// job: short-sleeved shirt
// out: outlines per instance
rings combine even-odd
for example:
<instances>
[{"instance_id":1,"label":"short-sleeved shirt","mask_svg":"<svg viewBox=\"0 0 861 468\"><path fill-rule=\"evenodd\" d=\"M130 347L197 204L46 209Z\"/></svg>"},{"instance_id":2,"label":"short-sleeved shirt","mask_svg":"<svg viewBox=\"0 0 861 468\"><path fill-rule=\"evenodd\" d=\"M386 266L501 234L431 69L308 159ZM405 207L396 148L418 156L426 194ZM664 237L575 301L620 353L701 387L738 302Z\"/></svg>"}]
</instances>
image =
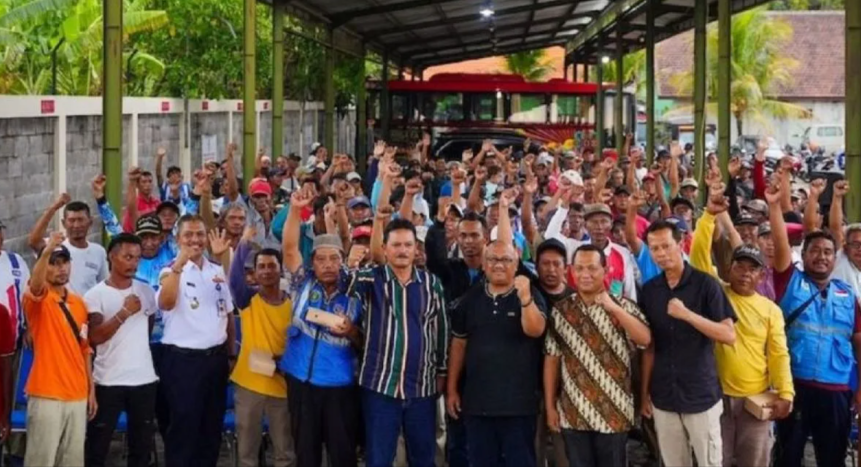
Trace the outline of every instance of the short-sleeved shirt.
<instances>
[{"instance_id":1,"label":"short-sleeved shirt","mask_svg":"<svg viewBox=\"0 0 861 468\"><path fill-rule=\"evenodd\" d=\"M66 288L65 295L65 303L78 328L79 336L75 335L59 304L64 300L58 293L48 289L40 296L35 296L28 290L24 296L23 305L33 342L34 361L27 381L26 392L31 396L66 401L78 401L87 399L89 391L89 384L85 358L89 360L90 350L86 337L87 310L82 298Z\"/></svg>"},{"instance_id":2,"label":"short-sleeved shirt","mask_svg":"<svg viewBox=\"0 0 861 468\"><path fill-rule=\"evenodd\" d=\"M591 431L608 434L628 431L634 425L634 401L631 386L631 344L624 329L610 314L597 304L587 305L575 294L558 302L552 310L546 334L545 351L548 355L561 358L562 389L557 403L562 428L583 431ZM628 314L647 324L646 318L634 303L622 297L612 297Z\"/></svg>"},{"instance_id":3,"label":"short-sleeved shirt","mask_svg":"<svg viewBox=\"0 0 861 468\"><path fill-rule=\"evenodd\" d=\"M452 336L467 340L463 373L464 382L463 399L463 414L479 416L519 416L537 414L540 397L541 352L542 342L540 338L529 337L524 333L521 322L522 312L521 303L515 288L505 294L494 296L488 291L486 280L482 280L470 289L460 300L456 301L452 315ZM543 296L533 287L532 297L538 310L546 316L547 309Z\"/></svg>"},{"instance_id":4,"label":"short-sleeved shirt","mask_svg":"<svg viewBox=\"0 0 861 468\"><path fill-rule=\"evenodd\" d=\"M19 334L25 322L22 307L22 297L30 276L28 266L20 255L10 252L0 250L0 305L3 309L4 314L1 318L5 321L4 327L11 327L12 335L4 337L3 344L0 344L0 356L14 354ZM11 348L5 341L8 337L11 342Z\"/></svg>"},{"instance_id":5,"label":"short-sleeved shirt","mask_svg":"<svg viewBox=\"0 0 861 468\"><path fill-rule=\"evenodd\" d=\"M84 297L88 313L93 314L100 314L105 322L114 318L123 308L126 297L134 293L141 301L141 310L125 319L111 338L96 347L96 354L93 365L93 378L95 383L105 386L138 386L152 383L158 380L154 370L149 344L149 317L156 312L155 293L150 286L140 281L133 280L131 287L124 290L117 289L108 285L103 281L91 289Z\"/></svg>"},{"instance_id":6,"label":"short-sleeved shirt","mask_svg":"<svg viewBox=\"0 0 861 468\"><path fill-rule=\"evenodd\" d=\"M717 403L722 397L722 391L718 377L713 341L687 323L668 315L668 302L674 298L681 300L688 309L711 321L720 322L728 318L735 320L736 315L721 286L713 277L692 267L685 262L682 276L678 284L673 288L668 285L665 272L652 279L643 286L639 304L650 325L655 351L655 358L650 387L650 393L653 405L659 409L670 412L691 414L706 411Z\"/></svg>"},{"instance_id":7,"label":"short-sleeved shirt","mask_svg":"<svg viewBox=\"0 0 861 468\"><path fill-rule=\"evenodd\" d=\"M63 242L64 246L68 248L71 258L71 270L68 287L76 294L82 296L94 286L107 278L108 272L107 256L104 247L96 243L88 242L87 247L83 249L73 246L68 239Z\"/></svg>"},{"instance_id":8,"label":"short-sleeved shirt","mask_svg":"<svg viewBox=\"0 0 861 468\"><path fill-rule=\"evenodd\" d=\"M184 265L179 282L179 290L174 308L170 310L163 310L164 324L163 344L192 349L207 349L221 345L227 340L227 322L233 308L233 301L221 266L204 258L200 267L190 260ZM161 275L162 280L171 272L170 268L165 268ZM160 288L157 295L162 293L164 288Z\"/></svg>"}]
</instances>

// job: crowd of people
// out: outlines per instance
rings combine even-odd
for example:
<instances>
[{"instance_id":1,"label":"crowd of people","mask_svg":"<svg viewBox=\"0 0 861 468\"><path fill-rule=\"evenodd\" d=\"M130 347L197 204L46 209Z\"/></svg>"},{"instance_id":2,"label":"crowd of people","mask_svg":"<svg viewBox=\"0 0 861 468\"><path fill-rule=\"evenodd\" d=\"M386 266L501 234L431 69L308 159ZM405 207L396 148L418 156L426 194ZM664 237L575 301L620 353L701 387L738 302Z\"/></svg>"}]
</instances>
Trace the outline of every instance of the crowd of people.
<instances>
[{"instance_id":1,"label":"crowd of people","mask_svg":"<svg viewBox=\"0 0 861 468\"><path fill-rule=\"evenodd\" d=\"M255 177L245 183L237 176L233 144L222 161L209 161L189 175L172 166L162 175L165 151L158 151L155 173L131 167L121 208L107 202L103 174L92 180L92 199L73 201L63 193L46 209L27 239L37 258L31 272L24 257L4 250L0 256L0 334L3 394L0 437L9 435L14 355L31 348L34 360L26 384L26 466L105 465L119 419L125 417L128 465L152 464L156 432L162 436L168 466L216 466L228 407L234 415L239 465L256 467L264 434L275 466L392 466L402 444L408 466L625 466L630 431L656 434L655 451L666 466L800 466L809 437L819 466L844 466L854 408L861 406L858 365L861 355L861 224L844 225L843 199L850 190L847 181L800 183L789 160L767 175L763 147L750 159L735 155L723 174L713 154L697 169L690 149L674 143L650 157L628 137L622 152L595 153L589 141L569 150L526 141L522 148L497 148L489 140L453 161L431 154L430 136L403 151L376 141L363 176L352 157L315 144L309 157L257 155ZM94 205L110 238L106 247L88 240L94 232ZM63 232L48 232L61 210ZM703 171L703 188L694 175Z\"/></svg>"}]
</instances>

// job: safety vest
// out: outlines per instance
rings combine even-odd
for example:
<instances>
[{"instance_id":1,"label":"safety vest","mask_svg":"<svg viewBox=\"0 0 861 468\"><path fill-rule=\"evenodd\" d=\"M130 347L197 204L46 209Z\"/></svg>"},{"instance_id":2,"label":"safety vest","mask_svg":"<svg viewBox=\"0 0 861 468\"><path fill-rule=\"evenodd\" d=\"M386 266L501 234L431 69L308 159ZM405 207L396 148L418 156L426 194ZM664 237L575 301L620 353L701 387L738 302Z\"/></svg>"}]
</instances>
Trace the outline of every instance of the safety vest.
<instances>
[{"instance_id":1,"label":"safety vest","mask_svg":"<svg viewBox=\"0 0 861 468\"><path fill-rule=\"evenodd\" d=\"M816 296L801 314L787 328L787 341L790 353L793 378L814 381L827 384L848 385L855 361L852 345L852 336L855 324L856 294L848 284L840 280L832 279L825 290L824 295L806 274L800 271L794 272L780 305L786 319L815 294Z\"/></svg>"}]
</instances>

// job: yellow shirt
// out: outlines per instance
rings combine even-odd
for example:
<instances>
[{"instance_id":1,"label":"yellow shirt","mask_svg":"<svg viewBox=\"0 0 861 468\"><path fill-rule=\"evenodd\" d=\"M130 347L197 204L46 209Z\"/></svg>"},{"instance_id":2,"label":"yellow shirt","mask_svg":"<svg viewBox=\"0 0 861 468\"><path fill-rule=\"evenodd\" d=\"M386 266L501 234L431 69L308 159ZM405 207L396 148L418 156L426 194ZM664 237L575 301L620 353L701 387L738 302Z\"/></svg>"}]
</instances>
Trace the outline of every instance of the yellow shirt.
<instances>
[{"instance_id":1,"label":"yellow shirt","mask_svg":"<svg viewBox=\"0 0 861 468\"><path fill-rule=\"evenodd\" d=\"M726 294L735 311L738 320L735 324L736 340L735 345L716 344L715 351L718 374L725 394L734 397L747 397L774 388L781 398L791 400L795 394L790 369L790 361L784 328L784 318L781 310L774 302L758 294L743 296L735 293L729 285L722 282ZM691 266L717 277L711 258L711 248L716 218L707 212L698 221L694 235L690 258Z\"/></svg>"},{"instance_id":2,"label":"yellow shirt","mask_svg":"<svg viewBox=\"0 0 861 468\"><path fill-rule=\"evenodd\" d=\"M241 346L237 361L230 380L244 388L264 395L282 398L287 398L287 388L285 379L277 372L271 377L250 371L249 357L253 349L264 351L275 357L283 355L286 344L287 330L292 320L292 304L289 299L277 306L269 304L256 293L247 308L240 311L241 327Z\"/></svg>"}]
</instances>

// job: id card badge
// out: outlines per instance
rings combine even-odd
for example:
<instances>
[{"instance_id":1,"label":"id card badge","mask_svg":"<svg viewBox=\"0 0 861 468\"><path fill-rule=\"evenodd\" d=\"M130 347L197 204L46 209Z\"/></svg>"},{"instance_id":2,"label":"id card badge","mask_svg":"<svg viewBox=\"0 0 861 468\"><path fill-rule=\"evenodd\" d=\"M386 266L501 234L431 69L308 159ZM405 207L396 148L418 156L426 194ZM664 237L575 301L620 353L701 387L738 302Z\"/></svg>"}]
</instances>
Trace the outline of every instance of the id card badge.
<instances>
[{"instance_id":1,"label":"id card badge","mask_svg":"<svg viewBox=\"0 0 861 468\"><path fill-rule=\"evenodd\" d=\"M228 314L227 306L226 302L223 298L219 298L217 301L217 308L218 316L221 317L226 317Z\"/></svg>"}]
</instances>

